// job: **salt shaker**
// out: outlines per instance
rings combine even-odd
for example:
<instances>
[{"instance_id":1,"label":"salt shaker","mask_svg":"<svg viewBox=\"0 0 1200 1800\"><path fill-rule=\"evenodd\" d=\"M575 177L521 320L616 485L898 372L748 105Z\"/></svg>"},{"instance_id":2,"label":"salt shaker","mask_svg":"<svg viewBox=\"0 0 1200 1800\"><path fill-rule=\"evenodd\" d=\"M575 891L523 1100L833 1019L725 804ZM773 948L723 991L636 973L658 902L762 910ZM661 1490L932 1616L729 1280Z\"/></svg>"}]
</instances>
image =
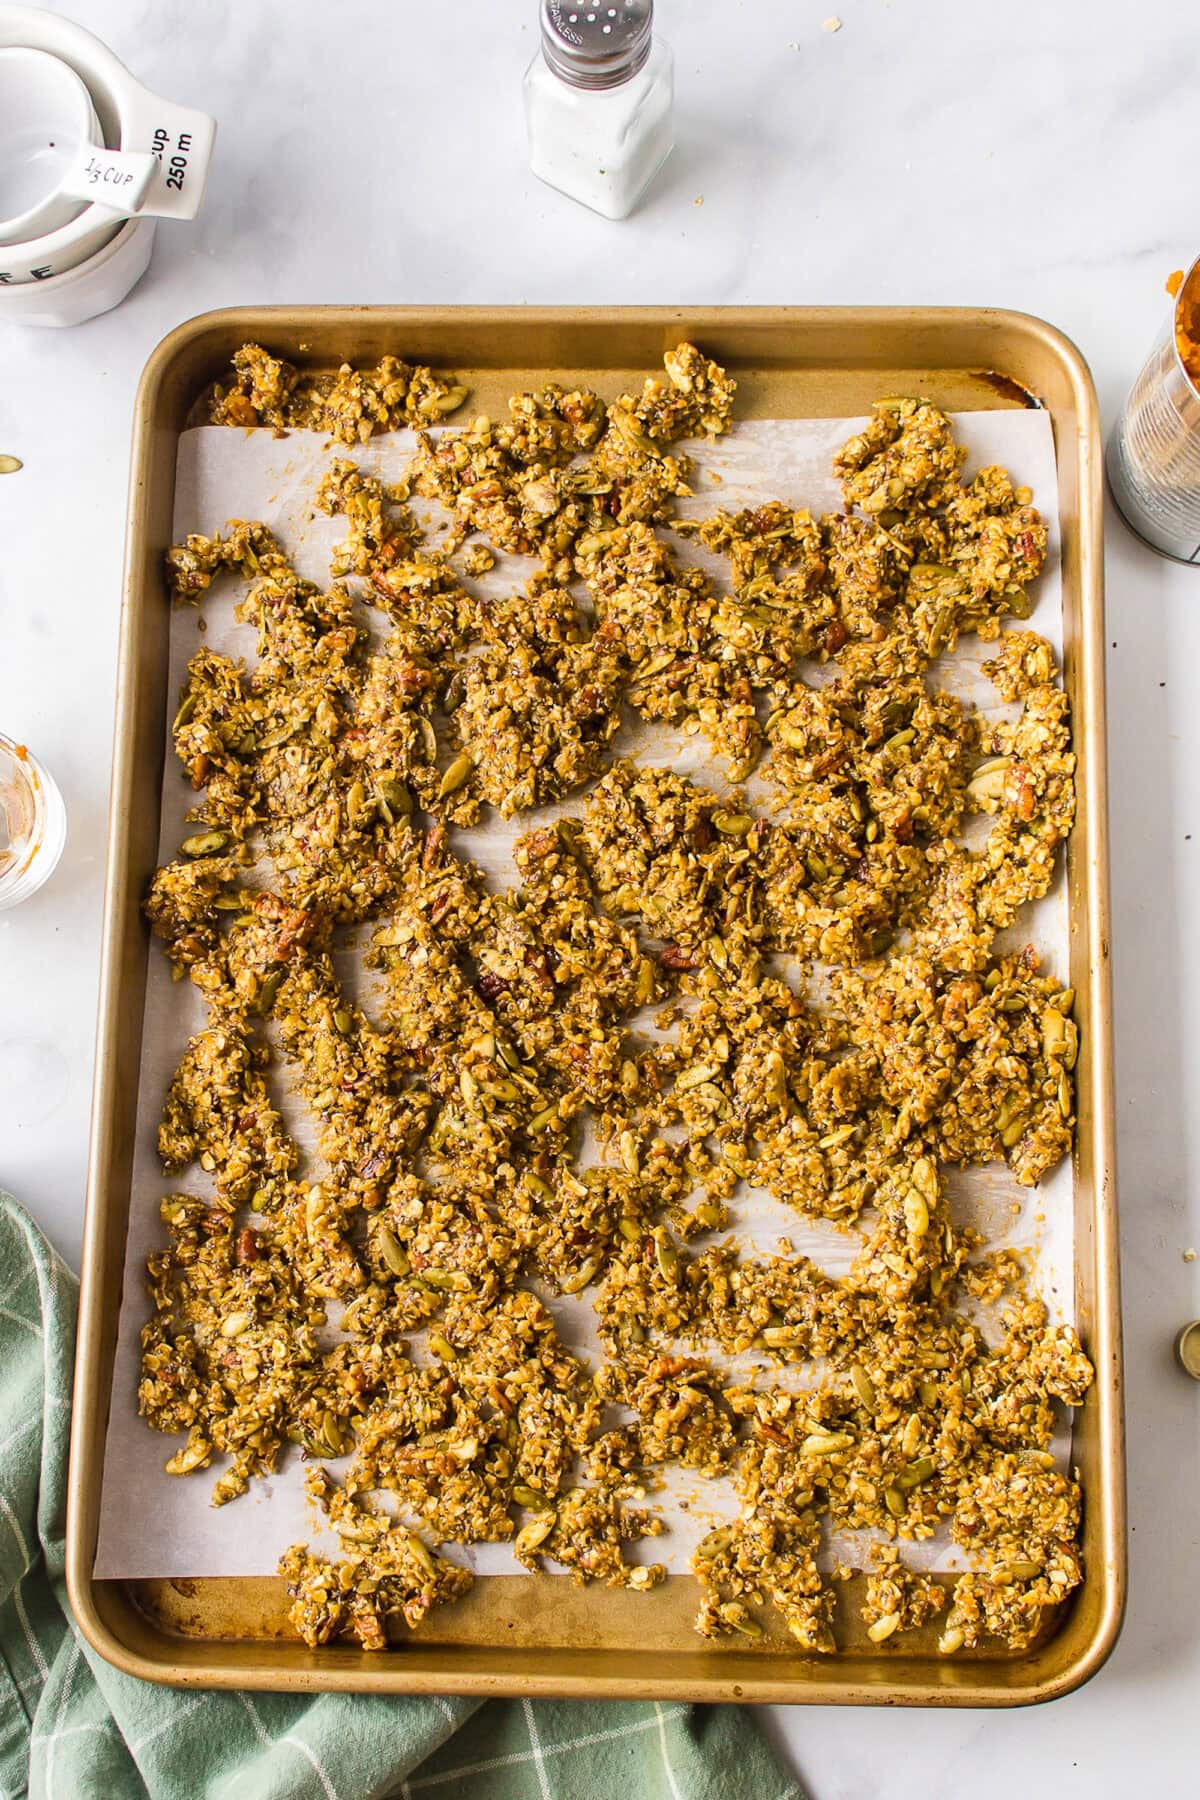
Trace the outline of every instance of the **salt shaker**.
<instances>
[{"instance_id":1,"label":"salt shaker","mask_svg":"<svg viewBox=\"0 0 1200 1800\"><path fill-rule=\"evenodd\" d=\"M669 47L653 34L653 0L619 0L618 4L586 4L584 0L540 0L541 47L525 74L524 93L531 166L538 178L608 218L623 218L633 210L673 147L673 59Z\"/></svg>"}]
</instances>

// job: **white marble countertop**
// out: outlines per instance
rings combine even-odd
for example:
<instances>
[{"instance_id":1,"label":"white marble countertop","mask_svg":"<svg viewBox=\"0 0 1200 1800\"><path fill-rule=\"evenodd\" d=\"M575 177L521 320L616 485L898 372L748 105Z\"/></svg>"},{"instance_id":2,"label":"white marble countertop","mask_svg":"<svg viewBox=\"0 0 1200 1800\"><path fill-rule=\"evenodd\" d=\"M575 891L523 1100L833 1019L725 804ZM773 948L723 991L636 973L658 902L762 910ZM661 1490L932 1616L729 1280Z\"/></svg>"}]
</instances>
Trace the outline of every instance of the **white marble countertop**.
<instances>
[{"instance_id":1,"label":"white marble countertop","mask_svg":"<svg viewBox=\"0 0 1200 1800\"><path fill-rule=\"evenodd\" d=\"M644 212L613 226L539 186L524 167L519 78L534 46L534 0L464 0L438 6L343 0L335 10L304 0L283 9L260 0L75 0L73 11L155 89L213 112L221 123L207 204L197 225L164 225L147 280L116 313L67 333L0 330L0 449L23 457L24 471L0 484L0 727L30 743L59 777L71 829L61 868L37 898L0 918L0 1181L22 1197L73 1261L81 1232L129 426L135 380L150 349L171 326L210 306L269 301L988 303L1040 313L1073 335L1091 362L1108 422L1161 321L1165 274L1196 255L1194 29L1179 0L1013 0L1003 9L939 0L660 0L661 30L676 46L678 147ZM816 1800L930 1797L1190 1792L1196 1776L1191 1724L1200 1680L1200 1391L1171 1368L1172 1329L1200 1311L1200 1267L1180 1254L1200 1239L1195 1102L1200 1071L1200 891L1200 574L1141 550L1114 516L1107 527L1115 960L1132 1531L1129 1621L1112 1660L1086 1689L1047 1708L1008 1713L774 1709L769 1723ZM843 29L822 29L836 3Z\"/></svg>"}]
</instances>

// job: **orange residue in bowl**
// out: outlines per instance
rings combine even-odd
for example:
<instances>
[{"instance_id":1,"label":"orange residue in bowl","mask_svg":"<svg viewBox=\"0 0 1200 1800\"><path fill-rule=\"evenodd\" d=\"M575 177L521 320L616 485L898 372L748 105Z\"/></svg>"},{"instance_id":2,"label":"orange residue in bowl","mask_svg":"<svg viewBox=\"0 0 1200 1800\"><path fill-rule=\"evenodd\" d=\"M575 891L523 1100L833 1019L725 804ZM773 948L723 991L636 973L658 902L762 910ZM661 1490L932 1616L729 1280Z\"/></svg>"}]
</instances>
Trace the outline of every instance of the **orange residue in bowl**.
<instances>
[{"instance_id":1,"label":"orange residue in bowl","mask_svg":"<svg viewBox=\"0 0 1200 1800\"><path fill-rule=\"evenodd\" d=\"M1175 271L1167 278L1166 291L1176 300L1174 324L1176 347L1185 372L1194 387L1200 392L1200 281L1195 266L1185 282L1183 271Z\"/></svg>"}]
</instances>

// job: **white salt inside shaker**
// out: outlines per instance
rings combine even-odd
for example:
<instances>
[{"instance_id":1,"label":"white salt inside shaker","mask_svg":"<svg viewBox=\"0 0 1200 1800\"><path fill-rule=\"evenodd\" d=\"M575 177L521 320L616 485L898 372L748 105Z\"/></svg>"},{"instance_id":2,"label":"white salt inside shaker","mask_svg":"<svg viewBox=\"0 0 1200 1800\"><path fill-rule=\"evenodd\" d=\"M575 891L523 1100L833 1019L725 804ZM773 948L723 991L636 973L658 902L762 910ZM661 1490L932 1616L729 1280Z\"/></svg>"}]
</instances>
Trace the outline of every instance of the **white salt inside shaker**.
<instances>
[{"instance_id":1,"label":"white salt inside shaker","mask_svg":"<svg viewBox=\"0 0 1200 1800\"><path fill-rule=\"evenodd\" d=\"M673 59L668 45L653 36L653 0L618 0L617 4L586 4L579 0L540 0L541 47L525 74L524 90L531 168L540 179L608 218L623 218L633 210L673 147Z\"/></svg>"}]
</instances>

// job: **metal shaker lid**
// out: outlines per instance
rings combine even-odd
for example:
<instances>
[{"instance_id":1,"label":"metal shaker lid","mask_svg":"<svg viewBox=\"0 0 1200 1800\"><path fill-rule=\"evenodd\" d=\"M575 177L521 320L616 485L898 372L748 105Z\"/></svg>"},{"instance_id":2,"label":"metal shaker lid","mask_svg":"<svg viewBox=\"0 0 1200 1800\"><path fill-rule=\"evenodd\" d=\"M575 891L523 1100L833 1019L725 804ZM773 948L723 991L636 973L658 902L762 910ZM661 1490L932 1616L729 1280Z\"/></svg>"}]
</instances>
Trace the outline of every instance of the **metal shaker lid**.
<instances>
[{"instance_id":1,"label":"metal shaker lid","mask_svg":"<svg viewBox=\"0 0 1200 1800\"><path fill-rule=\"evenodd\" d=\"M1177 1359L1186 1373L1196 1379L1200 1379L1200 1319L1189 1323L1180 1330L1176 1338L1175 1347Z\"/></svg>"},{"instance_id":2,"label":"metal shaker lid","mask_svg":"<svg viewBox=\"0 0 1200 1800\"><path fill-rule=\"evenodd\" d=\"M653 21L653 0L545 0L540 1L540 18L543 55L549 67L564 82L582 89L604 89L625 83L642 68L650 52Z\"/></svg>"}]
</instances>

